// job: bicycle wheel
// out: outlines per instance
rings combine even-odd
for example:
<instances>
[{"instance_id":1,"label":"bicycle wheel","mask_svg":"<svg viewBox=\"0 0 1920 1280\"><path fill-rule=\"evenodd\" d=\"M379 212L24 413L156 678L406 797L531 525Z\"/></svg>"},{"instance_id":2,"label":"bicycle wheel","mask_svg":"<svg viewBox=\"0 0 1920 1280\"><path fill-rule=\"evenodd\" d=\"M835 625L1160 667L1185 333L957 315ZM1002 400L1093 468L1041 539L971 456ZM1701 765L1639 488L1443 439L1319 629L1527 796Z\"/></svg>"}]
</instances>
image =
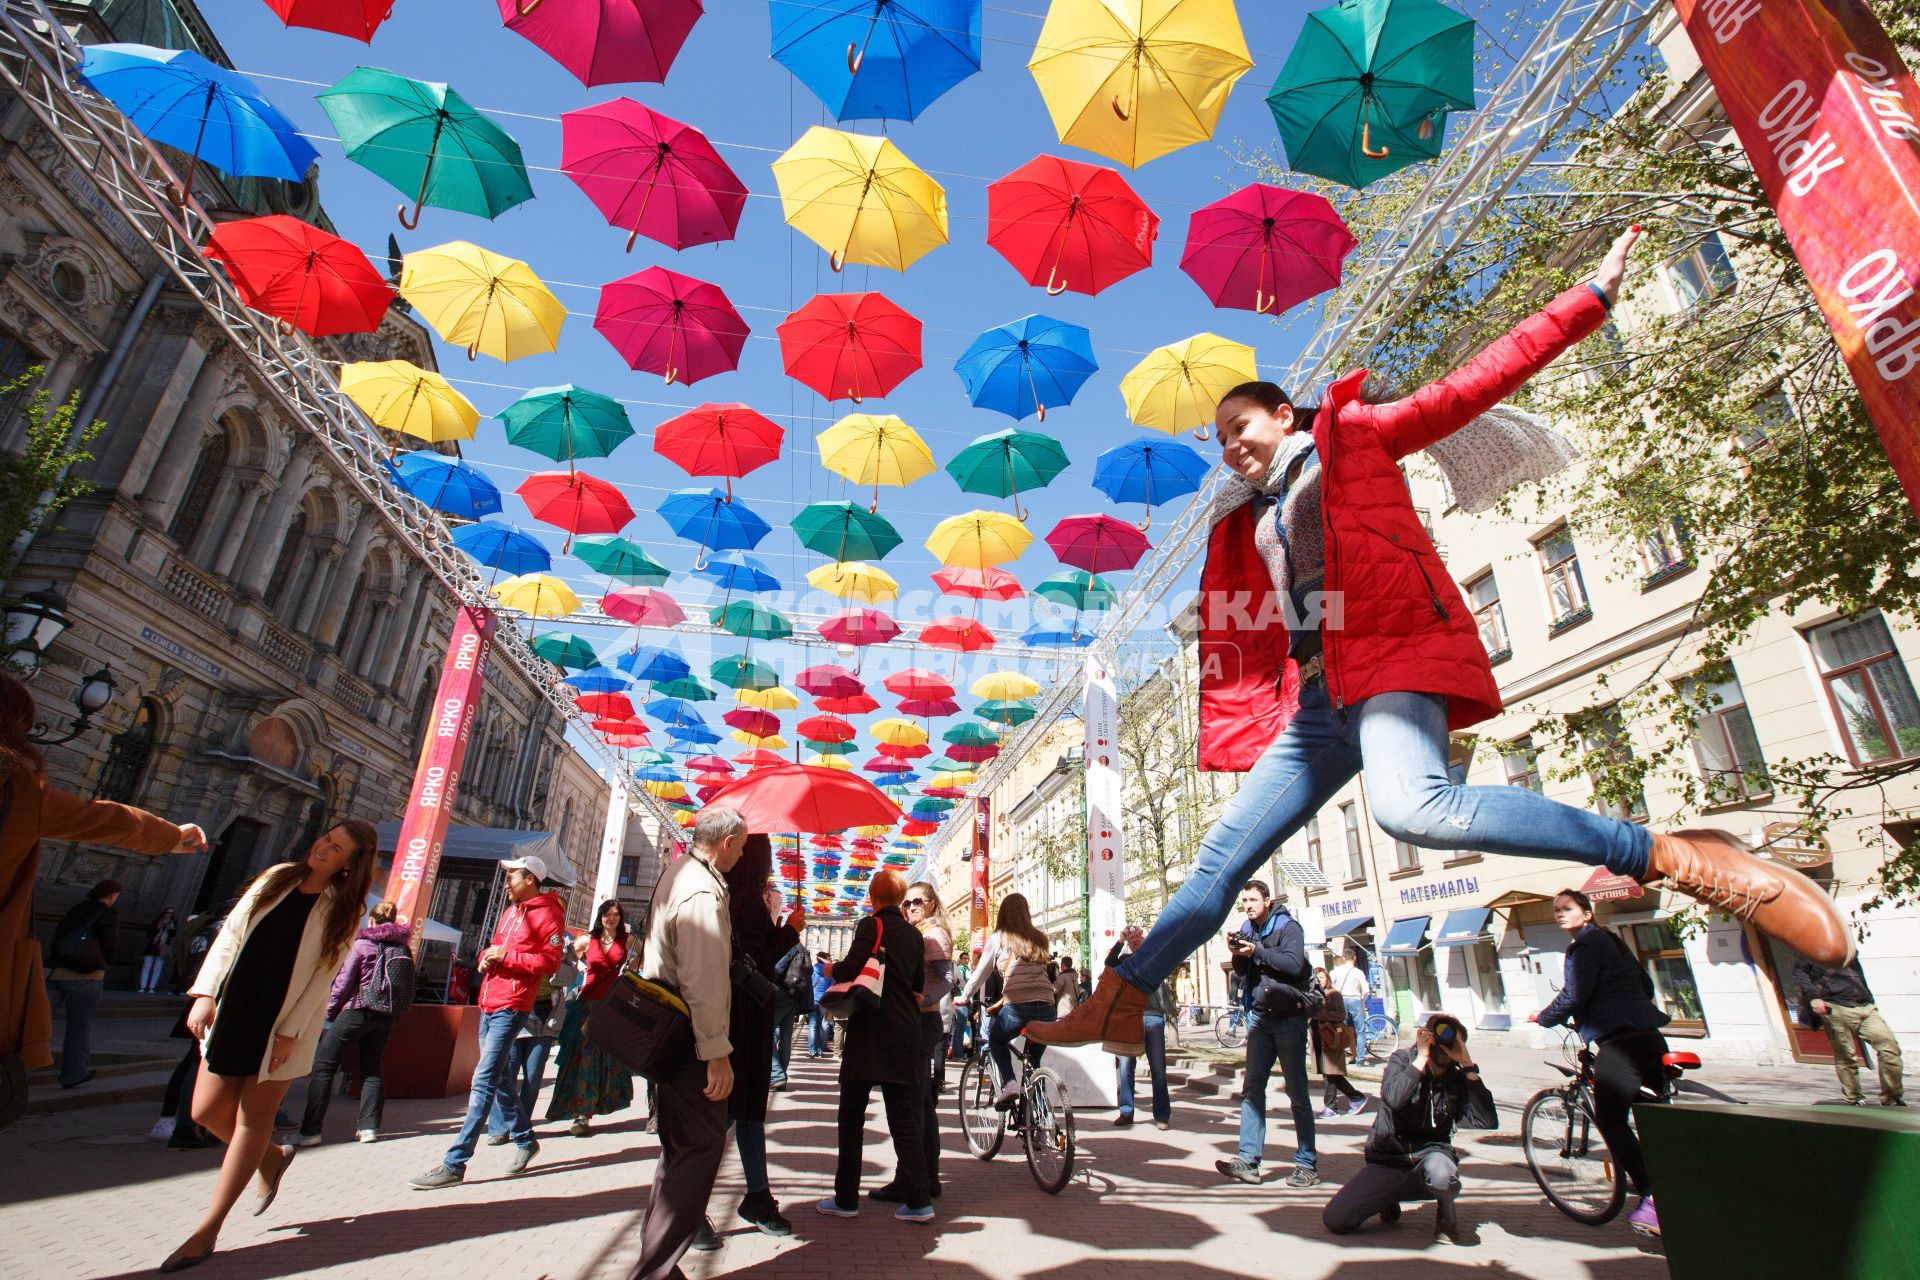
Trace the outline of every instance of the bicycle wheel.
<instances>
[{"instance_id":1,"label":"bicycle wheel","mask_svg":"<svg viewBox=\"0 0 1920 1280\"><path fill-rule=\"evenodd\" d=\"M1071 1106L1064 1082L1052 1070L1042 1067L1029 1071L1025 1094L1025 1142L1027 1158L1032 1176L1041 1189L1050 1194L1058 1194L1071 1179L1075 1148L1074 1128Z\"/></svg>"},{"instance_id":2,"label":"bicycle wheel","mask_svg":"<svg viewBox=\"0 0 1920 1280\"><path fill-rule=\"evenodd\" d=\"M1591 1225L1605 1224L1619 1213L1625 1200L1625 1183L1587 1107L1583 1090L1573 1087L1543 1089L1529 1100L1522 1114L1521 1137L1529 1169L1548 1200L1571 1219Z\"/></svg>"},{"instance_id":3,"label":"bicycle wheel","mask_svg":"<svg viewBox=\"0 0 1920 1280\"><path fill-rule=\"evenodd\" d=\"M993 1107L995 1090L988 1060L983 1056L977 1055L968 1059L959 1084L957 1101L961 1129L968 1149L976 1157L983 1160L991 1159L999 1150L1004 1138L1005 1116Z\"/></svg>"},{"instance_id":4,"label":"bicycle wheel","mask_svg":"<svg viewBox=\"0 0 1920 1280\"><path fill-rule=\"evenodd\" d=\"M1223 1047L1230 1048L1238 1047L1244 1040L1244 1023L1235 1019L1231 1013L1223 1013L1215 1020L1214 1029L1217 1042Z\"/></svg>"},{"instance_id":5,"label":"bicycle wheel","mask_svg":"<svg viewBox=\"0 0 1920 1280\"><path fill-rule=\"evenodd\" d=\"M1378 1058L1388 1056L1398 1045L1399 1025L1397 1019L1384 1013L1374 1013L1366 1016L1361 1023L1361 1033L1364 1038L1364 1044L1360 1046L1366 1058ZM1383 1041L1387 1046L1385 1054L1378 1051Z\"/></svg>"}]
</instances>

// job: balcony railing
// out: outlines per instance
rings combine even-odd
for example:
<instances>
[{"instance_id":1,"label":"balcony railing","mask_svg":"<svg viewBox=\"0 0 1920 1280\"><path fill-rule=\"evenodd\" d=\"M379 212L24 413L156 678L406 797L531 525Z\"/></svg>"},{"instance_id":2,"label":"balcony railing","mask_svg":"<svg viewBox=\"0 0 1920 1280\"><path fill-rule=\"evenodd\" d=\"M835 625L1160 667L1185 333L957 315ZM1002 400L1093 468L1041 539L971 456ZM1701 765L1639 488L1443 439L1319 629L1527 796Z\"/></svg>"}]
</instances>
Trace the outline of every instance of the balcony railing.
<instances>
[{"instance_id":1,"label":"balcony railing","mask_svg":"<svg viewBox=\"0 0 1920 1280\"><path fill-rule=\"evenodd\" d=\"M226 589L210 576L177 557L169 562L162 579L162 584L166 592L195 612L211 621L224 626L231 614L232 600Z\"/></svg>"}]
</instances>

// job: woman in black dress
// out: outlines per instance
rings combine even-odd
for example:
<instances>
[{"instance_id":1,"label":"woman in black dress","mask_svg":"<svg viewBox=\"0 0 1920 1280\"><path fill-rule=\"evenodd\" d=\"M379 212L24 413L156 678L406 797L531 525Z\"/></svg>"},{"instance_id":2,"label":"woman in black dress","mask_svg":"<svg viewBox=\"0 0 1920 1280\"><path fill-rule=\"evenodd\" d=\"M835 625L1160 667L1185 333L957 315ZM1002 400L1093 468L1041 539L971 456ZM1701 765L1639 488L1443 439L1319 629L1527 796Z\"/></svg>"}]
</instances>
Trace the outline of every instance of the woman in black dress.
<instances>
[{"instance_id":1,"label":"woman in black dress","mask_svg":"<svg viewBox=\"0 0 1920 1280\"><path fill-rule=\"evenodd\" d=\"M799 908L776 916L767 899L772 871L772 851L769 836L754 833L747 838L739 858L723 875L729 891L735 960L747 960L767 985L749 988L738 983L733 986L729 1033L734 1087L727 1100L747 1190L736 1212L765 1235L790 1236L793 1227L781 1214L769 1184L766 1125L774 1057L776 967L779 959L796 945L806 920Z\"/></svg>"},{"instance_id":2,"label":"woman in black dress","mask_svg":"<svg viewBox=\"0 0 1920 1280\"><path fill-rule=\"evenodd\" d=\"M195 1001L186 1018L190 1032L202 1042L204 1060L192 1101L192 1118L228 1145L206 1217L159 1269L169 1273L199 1264L211 1253L222 1223L251 1178L259 1177L256 1216L271 1204L295 1149L271 1144L274 1116L291 1082L309 1072L321 1033L331 981L356 932L373 872L378 835L369 823L348 820L323 833L301 861L279 864L258 876L228 916L189 992Z\"/></svg>"}]
</instances>

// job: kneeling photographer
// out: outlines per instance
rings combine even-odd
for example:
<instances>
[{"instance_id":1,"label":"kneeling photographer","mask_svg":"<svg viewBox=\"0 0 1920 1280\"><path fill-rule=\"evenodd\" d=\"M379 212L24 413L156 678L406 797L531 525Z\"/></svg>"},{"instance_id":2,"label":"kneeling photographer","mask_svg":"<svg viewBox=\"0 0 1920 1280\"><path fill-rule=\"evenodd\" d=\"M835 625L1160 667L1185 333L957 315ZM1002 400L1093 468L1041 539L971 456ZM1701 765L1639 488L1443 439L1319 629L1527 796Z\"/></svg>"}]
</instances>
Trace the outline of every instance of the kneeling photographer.
<instances>
[{"instance_id":1,"label":"kneeling photographer","mask_svg":"<svg viewBox=\"0 0 1920 1280\"><path fill-rule=\"evenodd\" d=\"M1305 1064L1311 1014L1324 999L1313 985L1302 926L1287 911L1284 900L1272 898L1266 883L1254 879L1244 886L1239 903L1247 919L1227 939L1235 974L1242 978L1242 1004L1251 1011L1246 1032L1246 1073L1243 1081L1238 1153L1232 1160L1215 1161L1217 1170L1232 1180L1259 1184L1266 1133L1265 1099L1268 1082L1276 1062L1282 1071L1294 1123L1297 1143L1293 1172L1284 1180L1287 1187L1302 1188L1318 1184L1314 1108Z\"/></svg>"},{"instance_id":2,"label":"kneeling photographer","mask_svg":"<svg viewBox=\"0 0 1920 1280\"><path fill-rule=\"evenodd\" d=\"M1434 1230L1436 1243L1459 1244L1456 1201L1459 1191L1459 1152L1450 1144L1456 1126L1489 1130L1497 1126L1496 1104L1468 1051L1466 1027L1450 1015L1436 1014L1416 1033L1413 1047L1394 1052L1384 1067L1380 1091L1381 1109L1365 1147L1366 1164L1333 1198L1323 1211L1323 1224L1333 1234L1351 1233L1376 1214L1388 1225L1400 1219L1402 1201L1435 1199L1438 1206Z\"/></svg>"}]
</instances>

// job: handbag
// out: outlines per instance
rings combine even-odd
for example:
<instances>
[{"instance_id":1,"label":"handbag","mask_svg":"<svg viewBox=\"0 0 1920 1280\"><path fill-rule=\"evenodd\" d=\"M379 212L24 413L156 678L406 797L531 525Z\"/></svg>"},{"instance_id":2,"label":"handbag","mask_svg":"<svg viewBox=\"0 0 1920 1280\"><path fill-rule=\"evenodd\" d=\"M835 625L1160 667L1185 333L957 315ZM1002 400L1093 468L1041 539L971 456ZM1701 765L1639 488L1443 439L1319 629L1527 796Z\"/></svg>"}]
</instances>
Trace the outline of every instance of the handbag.
<instances>
[{"instance_id":1,"label":"handbag","mask_svg":"<svg viewBox=\"0 0 1920 1280\"><path fill-rule=\"evenodd\" d=\"M665 1083L685 1069L694 1058L694 1038L688 1006L674 986L626 972L613 983L604 999L589 1011L584 1028L584 1035L630 1070L657 1085Z\"/></svg>"},{"instance_id":2,"label":"handbag","mask_svg":"<svg viewBox=\"0 0 1920 1280\"><path fill-rule=\"evenodd\" d=\"M876 917L868 917L875 922L876 936L872 951L854 978L831 985L818 1001L819 1010L829 1019L843 1021L864 1010L875 1009L880 1005L886 970L886 953L884 945L884 929Z\"/></svg>"},{"instance_id":3,"label":"handbag","mask_svg":"<svg viewBox=\"0 0 1920 1280\"><path fill-rule=\"evenodd\" d=\"M96 905L96 909L86 922L68 932L57 935L52 942L52 958L55 967L79 973L90 973L105 969L107 961L104 947L93 929L104 910Z\"/></svg>"}]
</instances>

